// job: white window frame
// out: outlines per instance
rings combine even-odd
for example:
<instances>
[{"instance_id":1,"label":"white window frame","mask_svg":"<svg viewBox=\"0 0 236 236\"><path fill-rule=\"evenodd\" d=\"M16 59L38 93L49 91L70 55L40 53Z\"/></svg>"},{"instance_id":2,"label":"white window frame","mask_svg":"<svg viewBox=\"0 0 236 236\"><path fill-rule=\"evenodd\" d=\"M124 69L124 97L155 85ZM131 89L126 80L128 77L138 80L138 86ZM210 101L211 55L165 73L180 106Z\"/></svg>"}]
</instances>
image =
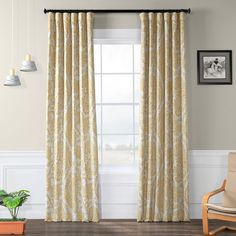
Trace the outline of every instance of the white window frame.
<instances>
[{"instance_id":1,"label":"white window frame","mask_svg":"<svg viewBox=\"0 0 236 236\"><path fill-rule=\"evenodd\" d=\"M140 44L140 29L95 29L94 32L94 44L134 44ZM123 172L135 173L136 176L137 170L137 162L133 161L133 165L103 165L103 162L99 167L99 169L101 173L107 172L110 173L110 172L114 173L114 170L116 173ZM135 144L135 137L138 133L135 133L135 127L134 120L135 114L134 115L135 110L134 107L140 103L136 103L130 102L132 103L109 103L109 105L132 105L133 107L133 132L131 133L113 134L112 133L106 134L101 134L104 135L132 135L133 137L133 144ZM138 74L139 73L134 73L134 67L132 73L123 73L133 75L133 79L136 74ZM103 74L101 69L100 73L96 73L94 74L99 75ZM121 73L106 73L109 74L123 74ZM96 105L100 105L102 104L97 101ZM133 100L134 102L134 97L135 95L133 92ZM103 146L102 142L101 144L101 148ZM106 105L106 103L101 103L103 104ZM134 88L133 86L133 90L134 92ZM133 158L135 155L134 153ZM134 87L134 82L133 85Z\"/></svg>"}]
</instances>

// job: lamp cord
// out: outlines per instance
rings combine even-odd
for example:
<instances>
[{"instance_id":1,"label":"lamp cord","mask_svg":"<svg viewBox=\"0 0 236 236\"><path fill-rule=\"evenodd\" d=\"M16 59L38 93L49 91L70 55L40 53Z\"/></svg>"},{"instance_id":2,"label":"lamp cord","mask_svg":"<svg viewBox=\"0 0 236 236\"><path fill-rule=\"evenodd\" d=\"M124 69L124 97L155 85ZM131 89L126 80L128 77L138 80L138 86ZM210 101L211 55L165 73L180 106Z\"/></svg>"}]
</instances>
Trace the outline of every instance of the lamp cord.
<instances>
[{"instance_id":1,"label":"lamp cord","mask_svg":"<svg viewBox=\"0 0 236 236\"><path fill-rule=\"evenodd\" d=\"M13 68L13 53L14 41L13 43L14 35L14 0L12 0L12 12L11 16L12 20L11 18L12 23L11 28L11 65Z\"/></svg>"},{"instance_id":2,"label":"lamp cord","mask_svg":"<svg viewBox=\"0 0 236 236\"><path fill-rule=\"evenodd\" d=\"M26 34L28 35L26 35L27 39L27 55L29 52L29 46L30 48L29 41L29 37L30 37L29 33L30 29L29 16L29 0L27 0L27 30Z\"/></svg>"}]
</instances>

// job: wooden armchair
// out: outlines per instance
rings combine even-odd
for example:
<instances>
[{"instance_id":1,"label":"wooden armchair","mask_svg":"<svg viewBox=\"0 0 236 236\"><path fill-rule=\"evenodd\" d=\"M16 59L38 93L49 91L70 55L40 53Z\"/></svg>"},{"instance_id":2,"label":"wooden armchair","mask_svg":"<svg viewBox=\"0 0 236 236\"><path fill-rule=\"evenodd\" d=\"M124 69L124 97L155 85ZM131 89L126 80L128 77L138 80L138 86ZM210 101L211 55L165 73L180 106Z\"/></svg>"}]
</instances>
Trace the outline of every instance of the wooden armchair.
<instances>
[{"instance_id":1,"label":"wooden armchair","mask_svg":"<svg viewBox=\"0 0 236 236\"><path fill-rule=\"evenodd\" d=\"M228 164L228 169L227 180L224 180L223 185L218 189L205 195L204 196L202 202L202 217L203 231L204 235L213 235L223 230L227 229L236 231L236 228L225 226L223 226L219 228L209 232L209 227L208 220L211 219L215 219L233 222L236 222L236 153L229 153ZM219 205L209 204L208 202L211 197L219 193L224 192L223 202L221 206Z\"/></svg>"}]
</instances>

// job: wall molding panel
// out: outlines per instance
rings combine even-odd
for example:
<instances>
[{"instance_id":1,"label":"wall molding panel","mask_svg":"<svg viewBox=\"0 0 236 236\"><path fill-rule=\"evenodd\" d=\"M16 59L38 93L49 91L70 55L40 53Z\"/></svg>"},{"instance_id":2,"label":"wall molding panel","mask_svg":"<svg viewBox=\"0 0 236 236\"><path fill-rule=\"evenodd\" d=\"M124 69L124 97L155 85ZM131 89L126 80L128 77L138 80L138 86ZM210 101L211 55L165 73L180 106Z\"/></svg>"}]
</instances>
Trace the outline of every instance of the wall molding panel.
<instances>
[{"instance_id":1,"label":"wall molding panel","mask_svg":"<svg viewBox=\"0 0 236 236\"><path fill-rule=\"evenodd\" d=\"M45 177L46 161L45 152L41 151L0 151L0 188L4 188L8 191L12 191L22 189L29 189L31 192L31 197L27 203L20 211L20 216L28 218L45 218L46 175ZM101 218L106 219L124 219L131 218L135 219L137 214L136 208L137 202L138 180L138 169L136 165L131 167L105 167L100 168L100 202ZM227 166L227 155L232 150L191 150L189 156L189 164L190 168L189 175L190 199L190 215L191 219L201 218L201 199L204 194L219 187L226 176ZM0 208L0 217L6 217L8 213L7 210ZM215 203L220 203L221 196L211 199Z\"/></svg>"}]
</instances>

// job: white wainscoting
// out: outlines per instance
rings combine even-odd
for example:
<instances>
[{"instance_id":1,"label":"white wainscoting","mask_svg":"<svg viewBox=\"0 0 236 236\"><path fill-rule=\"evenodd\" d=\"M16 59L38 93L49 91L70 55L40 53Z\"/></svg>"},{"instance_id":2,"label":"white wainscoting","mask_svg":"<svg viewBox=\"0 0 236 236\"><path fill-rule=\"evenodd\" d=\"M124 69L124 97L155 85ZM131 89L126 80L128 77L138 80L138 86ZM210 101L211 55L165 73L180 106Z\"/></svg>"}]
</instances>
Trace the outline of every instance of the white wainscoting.
<instances>
[{"instance_id":1,"label":"white wainscoting","mask_svg":"<svg viewBox=\"0 0 236 236\"><path fill-rule=\"evenodd\" d=\"M8 191L12 191L20 189L27 189L31 191L31 197L25 206L21 209L20 216L28 218L44 218L45 214L45 192L46 188L45 167L46 163L45 156L45 152L38 151L12 152L2 151L0 154L0 188L4 188ZM138 174L137 167L129 168L100 168L100 180L101 218L106 219L111 218L135 219L137 211L136 209L137 201ZM230 150L192 150L190 153L190 171L189 180L190 194L190 216L192 219L201 218L201 199L204 194L220 186L223 180L226 176L227 166L227 155ZM0 217L6 217L6 210L0 207ZM216 197L211 201L215 203L220 203L220 198Z\"/></svg>"}]
</instances>

